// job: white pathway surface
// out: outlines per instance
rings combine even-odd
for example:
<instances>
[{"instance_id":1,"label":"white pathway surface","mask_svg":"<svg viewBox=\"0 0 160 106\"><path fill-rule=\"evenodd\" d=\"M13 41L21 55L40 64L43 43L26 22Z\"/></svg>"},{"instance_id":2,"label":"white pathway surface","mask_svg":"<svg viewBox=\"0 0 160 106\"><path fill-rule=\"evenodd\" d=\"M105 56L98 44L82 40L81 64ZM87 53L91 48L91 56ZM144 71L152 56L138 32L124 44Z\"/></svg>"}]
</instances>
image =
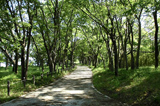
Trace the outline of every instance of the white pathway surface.
<instances>
[{"instance_id":1,"label":"white pathway surface","mask_svg":"<svg viewBox=\"0 0 160 106\"><path fill-rule=\"evenodd\" d=\"M15 99L11 101L0 105L1 106L121 106L124 104L115 101L97 92L92 86L92 72L88 67L84 66L77 66L77 69L69 75L68 75L57 81L49 85L50 86L40 88L35 91L29 93L17 99Z\"/></svg>"}]
</instances>

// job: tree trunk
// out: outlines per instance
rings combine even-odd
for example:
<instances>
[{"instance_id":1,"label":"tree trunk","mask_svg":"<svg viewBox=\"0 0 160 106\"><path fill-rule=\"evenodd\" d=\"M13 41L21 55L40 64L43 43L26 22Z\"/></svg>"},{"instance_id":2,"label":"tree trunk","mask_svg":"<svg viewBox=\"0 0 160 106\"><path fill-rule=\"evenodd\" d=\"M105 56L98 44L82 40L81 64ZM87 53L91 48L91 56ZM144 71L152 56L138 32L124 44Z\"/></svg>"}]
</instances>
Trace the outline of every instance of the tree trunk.
<instances>
[{"instance_id":1,"label":"tree trunk","mask_svg":"<svg viewBox=\"0 0 160 106\"><path fill-rule=\"evenodd\" d=\"M118 76L118 61L117 50L116 39L114 37L113 41L114 49L114 56L115 68L115 76Z\"/></svg>"},{"instance_id":2,"label":"tree trunk","mask_svg":"<svg viewBox=\"0 0 160 106\"><path fill-rule=\"evenodd\" d=\"M133 37L133 32L131 24L130 26L131 34L132 40L130 44L131 46L131 69L134 69L135 68L134 64L134 60L133 49L133 42L134 38Z\"/></svg>"},{"instance_id":3,"label":"tree trunk","mask_svg":"<svg viewBox=\"0 0 160 106\"><path fill-rule=\"evenodd\" d=\"M8 67L8 58L6 56L6 68L5 69L9 68Z\"/></svg>"},{"instance_id":4,"label":"tree trunk","mask_svg":"<svg viewBox=\"0 0 160 106\"><path fill-rule=\"evenodd\" d=\"M49 62L49 66L50 72L51 74L53 72L54 66L52 62Z\"/></svg>"},{"instance_id":5,"label":"tree trunk","mask_svg":"<svg viewBox=\"0 0 160 106\"><path fill-rule=\"evenodd\" d=\"M141 39L141 22L139 17L138 21L139 27L139 32L138 45L137 52L136 63L136 67L138 70L139 66L139 59L140 51Z\"/></svg>"},{"instance_id":6,"label":"tree trunk","mask_svg":"<svg viewBox=\"0 0 160 106\"><path fill-rule=\"evenodd\" d=\"M64 70L65 62L65 58L63 58L62 67L63 71Z\"/></svg>"},{"instance_id":7,"label":"tree trunk","mask_svg":"<svg viewBox=\"0 0 160 106\"><path fill-rule=\"evenodd\" d=\"M127 42L125 42L124 47L124 54L126 66L126 70L128 70L128 63L127 54L126 49L127 51Z\"/></svg>"},{"instance_id":8,"label":"tree trunk","mask_svg":"<svg viewBox=\"0 0 160 106\"><path fill-rule=\"evenodd\" d=\"M127 27L125 36L124 45L124 54L125 58L126 70L128 70L128 64L127 51L127 46L128 36L130 36L129 23L129 19L127 19L126 26Z\"/></svg>"},{"instance_id":9,"label":"tree trunk","mask_svg":"<svg viewBox=\"0 0 160 106\"><path fill-rule=\"evenodd\" d=\"M26 79L26 74L25 70L26 72L25 59L25 47L22 46L21 49L21 79L23 80L25 76Z\"/></svg>"},{"instance_id":10,"label":"tree trunk","mask_svg":"<svg viewBox=\"0 0 160 106\"><path fill-rule=\"evenodd\" d=\"M117 51L116 38L114 26L114 22L113 21L114 19L110 17L111 25L112 25L110 37L112 41L114 49L113 48L114 54L114 62L115 64L114 63L115 67L115 76L118 76L118 58Z\"/></svg>"},{"instance_id":11,"label":"tree trunk","mask_svg":"<svg viewBox=\"0 0 160 106\"><path fill-rule=\"evenodd\" d=\"M153 12L154 21L155 25L155 68L158 68L158 60L159 62L158 57L159 53L158 48L158 30L159 26L158 28L157 15L157 10L154 11L156 12Z\"/></svg>"},{"instance_id":12,"label":"tree trunk","mask_svg":"<svg viewBox=\"0 0 160 106\"><path fill-rule=\"evenodd\" d=\"M119 68L122 68L121 64L122 58L121 60L121 55L119 58Z\"/></svg>"},{"instance_id":13,"label":"tree trunk","mask_svg":"<svg viewBox=\"0 0 160 106\"><path fill-rule=\"evenodd\" d=\"M73 53L73 49L71 52L71 61L70 59L71 63L70 64L72 68L74 63L74 62L73 58L74 60Z\"/></svg>"},{"instance_id":14,"label":"tree trunk","mask_svg":"<svg viewBox=\"0 0 160 106\"><path fill-rule=\"evenodd\" d=\"M57 72L56 67L56 62L52 63L54 64L54 72Z\"/></svg>"},{"instance_id":15,"label":"tree trunk","mask_svg":"<svg viewBox=\"0 0 160 106\"><path fill-rule=\"evenodd\" d=\"M106 43L106 47L108 52L109 58L109 70L114 71L113 64L113 60L112 56L111 49L109 46L109 36L107 35L108 38L105 43Z\"/></svg>"},{"instance_id":16,"label":"tree trunk","mask_svg":"<svg viewBox=\"0 0 160 106\"><path fill-rule=\"evenodd\" d=\"M28 39L27 49L26 60L26 77L27 77L28 66L29 62L30 48L31 37L32 25L32 21L30 17L29 16L30 20L29 19L31 26L29 29L29 32L27 33ZM26 78L26 79L27 79L28 78Z\"/></svg>"},{"instance_id":17,"label":"tree trunk","mask_svg":"<svg viewBox=\"0 0 160 106\"><path fill-rule=\"evenodd\" d=\"M18 50L15 50L15 62L14 67L14 71L17 75L18 69L18 61L19 57L18 54Z\"/></svg>"}]
</instances>

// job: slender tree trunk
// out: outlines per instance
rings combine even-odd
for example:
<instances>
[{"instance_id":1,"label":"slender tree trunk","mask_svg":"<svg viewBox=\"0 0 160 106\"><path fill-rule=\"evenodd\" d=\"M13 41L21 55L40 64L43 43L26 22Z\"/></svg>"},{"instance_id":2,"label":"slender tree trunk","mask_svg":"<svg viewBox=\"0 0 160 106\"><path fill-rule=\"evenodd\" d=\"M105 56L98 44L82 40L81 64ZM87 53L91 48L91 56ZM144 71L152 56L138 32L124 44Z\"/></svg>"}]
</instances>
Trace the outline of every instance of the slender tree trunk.
<instances>
[{"instance_id":1,"label":"slender tree trunk","mask_svg":"<svg viewBox=\"0 0 160 106\"><path fill-rule=\"evenodd\" d=\"M120 50L120 37L118 40L118 53L117 51L118 59L118 68L119 66L119 62Z\"/></svg>"},{"instance_id":2,"label":"slender tree trunk","mask_svg":"<svg viewBox=\"0 0 160 106\"><path fill-rule=\"evenodd\" d=\"M63 58L62 67L63 71L64 70L65 62L65 58Z\"/></svg>"},{"instance_id":3,"label":"slender tree trunk","mask_svg":"<svg viewBox=\"0 0 160 106\"><path fill-rule=\"evenodd\" d=\"M30 50L30 36L29 34L28 41L27 49L26 60L26 68L25 72L26 76L27 77L28 66L29 62L29 56L30 52L29 54ZM27 78L26 78L26 79L27 79Z\"/></svg>"},{"instance_id":4,"label":"slender tree trunk","mask_svg":"<svg viewBox=\"0 0 160 106\"><path fill-rule=\"evenodd\" d=\"M114 71L113 64L113 60L112 56L111 49L109 46L109 36L107 34L108 38L106 42L106 47L108 52L109 58L109 70Z\"/></svg>"},{"instance_id":5,"label":"slender tree trunk","mask_svg":"<svg viewBox=\"0 0 160 106\"><path fill-rule=\"evenodd\" d=\"M139 32L138 45L137 52L136 63L136 67L138 70L139 66L139 59L140 51L141 39L141 21L139 17L138 21L139 27Z\"/></svg>"},{"instance_id":6,"label":"slender tree trunk","mask_svg":"<svg viewBox=\"0 0 160 106\"><path fill-rule=\"evenodd\" d=\"M49 65L50 73L52 73L54 69L54 66L52 62L50 62Z\"/></svg>"},{"instance_id":7,"label":"slender tree trunk","mask_svg":"<svg viewBox=\"0 0 160 106\"><path fill-rule=\"evenodd\" d=\"M14 70L17 75L18 69L18 61L19 57L18 54L18 50L15 50L15 59Z\"/></svg>"},{"instance_id":8,"label":"slender tree trunk","mask_svg":"<svg viewBox=\"0 0 160 106\"><path fill-rule=\"evenodd\" d=\"M124 54L126 65L126 70L128 70L128 63L127 54L126 49L127 51L127 43L125 41L124 50Z\"/></svg>"},{"instance_id":9,"label":"slender tree trunk","mask_svg":"<svg viewBox=\"0 0 160 106\"><path fill-rule=\"evenodd\" d=\"M127 46L128 36L130 36L129 22L129 19L127 19L126 25L127 27L125 37L124 46L124 50L125 60L126 64L125 62L126 66L126 70L128 70L128 64L127 51Z\"/></svg>"},{"instance_id":10,"label":"slender tree trunk","mask_svg":"<svg viewBox=\"0 0 160 106\"><path fill-rule=\"evenodd\" d=\"M51 54L50 52L49 57L49 64L50 72L51 74L54 70L54 65Z\"/></svg>"},{"instance_id":11,"label":"slender tree trunk","mask_svg":"<svg viewBox=\"0 0 160 106\"><path fill-rule=\"evenodd\" d=\"M122 59L120 55L119 60L119 68L122 68L121 63Z\"/></svg>"},{"instance_id":12,"label":"slender tree trunk","mask_svg":"<svg viewBox=\"0 0 160 106\"><path fill-rule=\"evenodd\" d=\"M26 79L26 74L25 70L26 72L25 59L25 47L22 46L21 49L21 79L23 80L25 76Z\"/></svg>"},{"instance_id":13,"label":"slender tree trunk","mask_svg":"<svg viewBox=\"0 0 160 106\"><path fill-rule=\"evenodd\" d=\"M158 63L159 59L158 58L159 54L158 47L158 28L159 30L157 19L157 10L154 11L156 12L153 12L154 21L155 25L155 68L158 68Z\"/></svg>"},{"instance_id":14,"label":"slender tree trunk","mask_svg":"<svg viewBox=\"0 0 160 106\"><path fill-rule=\"evenodd\" d=\"M54 72L57 72L56 67L56 62L52 63L54 64Z\"/></svg>"},{"instance_id":15,"label":"slender tree trunk","mask_svg":"<svg viewBox=\"0 0 160 106\"><path fill-rule=\"evenodd\" d=\"M9 68L8 67L8 58L6 56L6 68L5 69Z\"/></svg>"},{"instance_id":16,"label":"slender tree trunk","mask_svg":"<svg viewBox=\"0 0 160 106\"><path fill-rule=\"evenodd\" d=\"M114 49L114 56L115 68L115 76L118 76L118 60L117 51L117 47L115 37L113 41Z\"/></svg>"},{"instance_id":17,"label":"slender tree trunk","mask_svg":"<svg viewBox=\"0 0 160 106\"><path fill-rule=\"evenodd\" d=\"M135 68L134 61L133 46L133 42L134 38L133 37L133 33L132 26L130 24L131 31L131 35L132 39L130 40L132 40L130 44L131 46L131 69L134 69Z\"/></svg>"},{"instance_id":18,"label":"slender tree trunk","mask_svg":"<svg viewBox=\"0 0 160 106\"><path fill-rule=\"evenodd\" d=\"M118 76L118 58L117 51L116 38L114 26L114 22L113 21L114 19L110 17L111 25L112 25L110 37L112 41L114 49L113 52L114 50L114 62L115 64L114 63L115 67L115 76Z\"/></svg>"},{"instance_id":19,"label":"slender tree trunk","mask_svg":"<svg viewBox=\"0 0 160 106\"><path fill-rule=\"evenodd\" d=\"M70 62L71 61L70 65L71 65L72 68L73 66L73 62L74 64L73 59L74 59L73 54L73 49L71 52L71 58Z\"/></svg>"}]
</instances>

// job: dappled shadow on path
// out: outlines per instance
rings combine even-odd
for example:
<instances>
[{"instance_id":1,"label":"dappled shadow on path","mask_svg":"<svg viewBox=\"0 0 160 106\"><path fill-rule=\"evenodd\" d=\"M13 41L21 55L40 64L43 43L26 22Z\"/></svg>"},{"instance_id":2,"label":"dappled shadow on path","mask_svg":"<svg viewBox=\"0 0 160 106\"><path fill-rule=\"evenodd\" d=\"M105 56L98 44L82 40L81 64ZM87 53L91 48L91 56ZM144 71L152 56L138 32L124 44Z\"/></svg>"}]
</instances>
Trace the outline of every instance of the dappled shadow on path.
<instances>
[{"instance_id":1,"label":"dappled shadow on path","mask_svg":"<svg viewBox=\"0 0 160 106\"><path fill-rule=\"evenodd\" d=\"M0 105L3 106L46 106L120 106L123 105L118 102L116 102L109 98L105 97L102 95L96 92L92 87L92 82L91 77L92 79L92 73L90 69L84 66L78 66L78 69L70 74L55 82L46 87L41 88L27 94L18 99L16 99L12 101L5 104Z\"/></svg>"}]
</instances>

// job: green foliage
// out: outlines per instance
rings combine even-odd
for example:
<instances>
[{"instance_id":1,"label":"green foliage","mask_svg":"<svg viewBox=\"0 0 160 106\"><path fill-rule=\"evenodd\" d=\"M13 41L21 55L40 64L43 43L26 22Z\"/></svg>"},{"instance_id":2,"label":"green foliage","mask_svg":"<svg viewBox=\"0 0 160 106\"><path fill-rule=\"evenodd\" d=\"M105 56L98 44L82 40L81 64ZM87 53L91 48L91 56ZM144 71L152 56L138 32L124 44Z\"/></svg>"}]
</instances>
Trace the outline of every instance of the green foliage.
<instances>
[{"instance_id":1,"label":"green foliage","mask_svg":"<svg viewBox=\"0 0 160 106\"><path fill-rule=\"evenodd\" d=\"M35 61L30 63L36 63L43 62L44 64L48 64L50 60L54 60L56 64L60 63L65 62L73 56L74 60L78 59L85 62L85 64L93 63L98 60L99 66L105 65L108 66L109 62L109 49L114 60L115 52L113 42L114 40L118 43L116 43L119 59L121 58L123 67L125 67L124 48L126 45L127 49L126 52L128 59L128 64L130 68L131 64L131 58L130 53L131 49L131 45L133 45L134 53L134 58L136 62L136 53L138 44L139 34L138 32L139 24L137 20L139 18L141 22L142 26L141 33L142 33L140 53L140 57L139 61L141 66L150 66L155 63L154 50L154 35L155 31L154 28L154 24L152 14L155 10L160 10L159 1L155 0L110 0L59 0L57 4L55 0L48 0L43 3L38 0L22 0L24 1L16 0L0 0L0 47L3 52L6 50L11 58L12 59L11 55L15 56L15 50L17 50L20 58L21 54L21 48L26 48L29 41L31 42L29 50L30 50L29 55ZM131 86L136 86L142 83L146 79L151 76L146 74L141 76L140 74L145 74L137 70L133 70L133 73L130 69L127 73L122 73L126 71L120 71L120 77L116 78L111 75L114 73L106 73L101 69L97 69L96 73L100 73L96 78L102 78L101 72L108 77L105 79L101 79L101 82L97 82L101 88L106 89L106 85L110 91L116 91L120 85L121 86L122 82L131 77L136 76L135 82L129 87L133 88L132 90L129 88L129 92L134 92L137 88ZM17 76L7 70L4 73L2 68L2 72L1 76L2 80L9 80L15 78L20 78L20 72ZM32 74L39 76L40 74L37 68L33 67L28 67L32 72L28 71L28 78L31 79ZM159 101L159 97L155 95L155 102ZM131 42L132 38L131 33L131 27L133 31L133 42ZM0 54L0 62L3 61L2 57L5 57ZM115 38L116 39L111 39L113 36L115 32ZM108 81L107 85L102 83L106 81ZM160 18L158 16L158 22L160 22ZM31 35L31 39L29 36L29 31ZM28 85L28 89L32 86ZM118 97L116 93L114 96ZM19 1L20 5L17 5ZM136 77L140 75L140 78ZM149 76L147 77L141 77L143 76ZM27 53L26 49L24 52ZM143 10L141 15L141 10ZM125 40L127 43L125 45ZM9 74L6 76L7 72Z\"/></svg>"},{"instance_id":2,"label":"green foliage","mask_svg":"<svg viewBox=\"0 0 160 106\"><path fill-rule=\"evenodd\" d=\"M4 56L1 52L0 55L0 62L4 62Z\"/></svg>"},{"instance_id":3,"label":"green foliage","mask_svg":"<svg viewBox=\"0 0 160 106\"><path fill-rule=\"evenodd\" d=\"M120 69L118 77L115 77L113 72L104 70L103 68L99 67L100 68L93 69L93 83L96 88L101 92L111 97L119 100L123 102L127 103L131 105L143 105L147 106L156 105L160 105L160 101L159 103L160 97L160 93L159 95L160 90L159 87L160 89L159 81L160 81L159 77L160 73L160 69L155 70L154 67L140 67L140 69L134 70L130 70L126 71L125 69Z\"/></svg>"}]
</instances>

